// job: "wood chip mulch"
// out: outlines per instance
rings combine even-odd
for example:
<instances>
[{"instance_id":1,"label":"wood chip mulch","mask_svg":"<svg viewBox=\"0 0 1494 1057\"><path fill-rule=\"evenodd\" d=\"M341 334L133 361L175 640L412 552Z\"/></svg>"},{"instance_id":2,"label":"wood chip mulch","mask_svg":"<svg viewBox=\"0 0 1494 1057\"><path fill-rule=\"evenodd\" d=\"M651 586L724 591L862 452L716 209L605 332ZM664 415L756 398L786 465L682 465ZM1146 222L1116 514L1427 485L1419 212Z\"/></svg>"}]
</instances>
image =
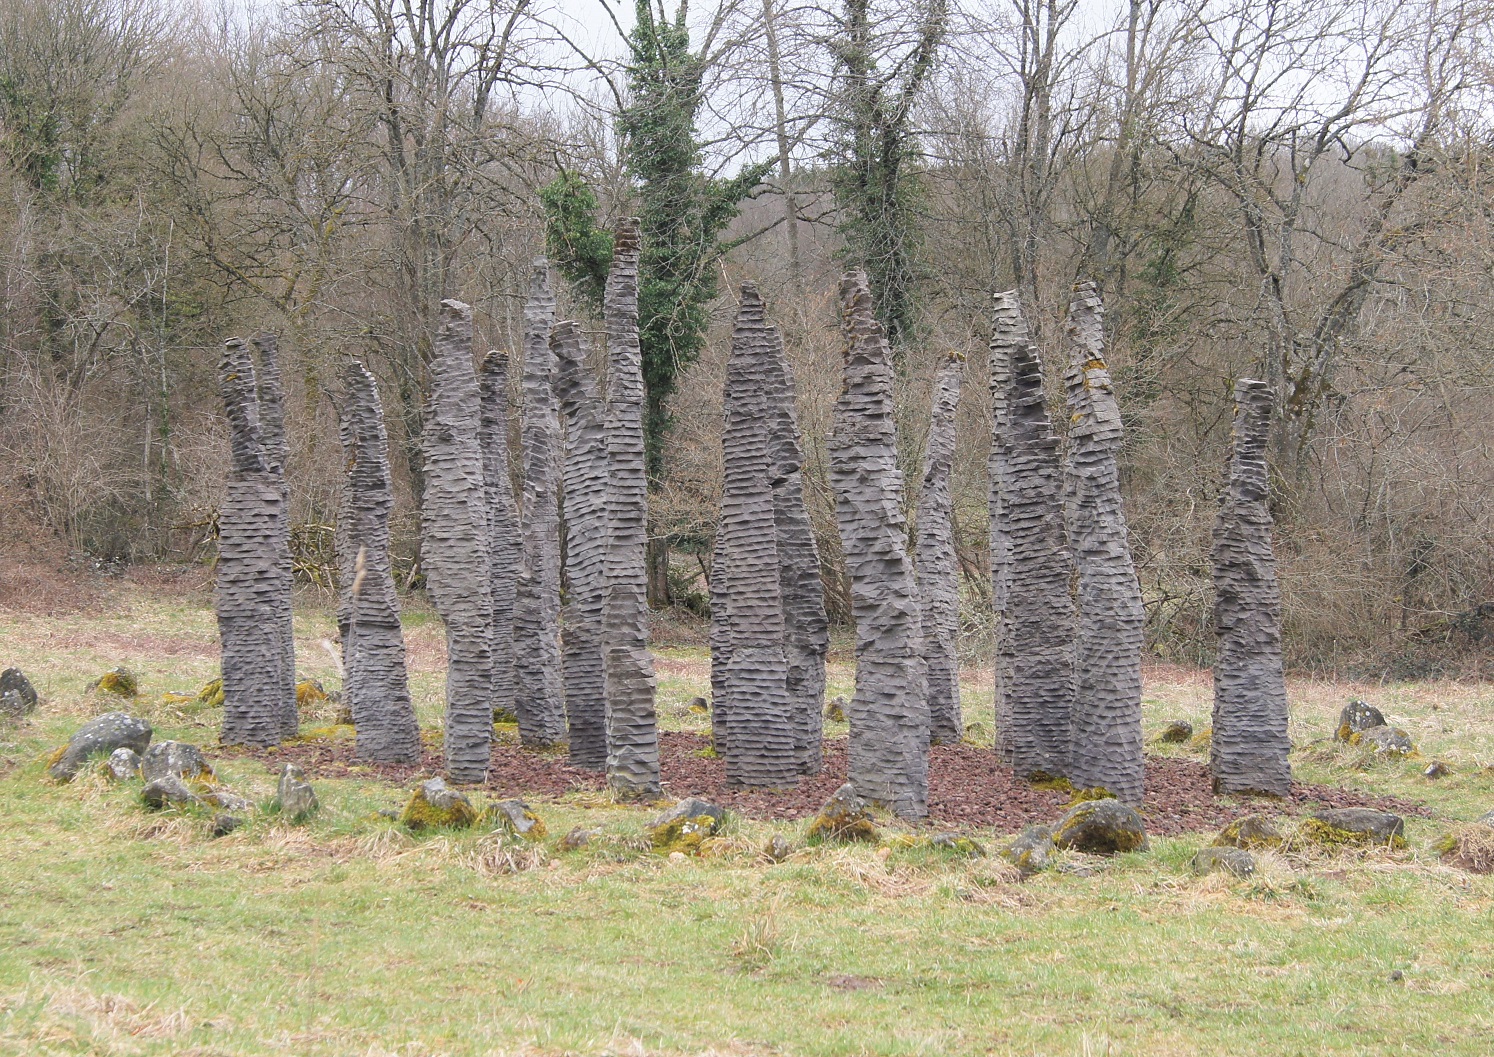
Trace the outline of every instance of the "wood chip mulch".
<instances>
[{"instance_id":1,"label":"wood chip mulch","mask_svg":"<svg viewBox=\"0 0 1494 1057\"><path fill-rule=\"evenodd\" d=\"M1150 832L1160 835L1215 829L1252 810L1296 814L1327 807L1371 807L1404 815L1427 816L1426 807L1406 800L1327 786L1296 784L1288 801L1213 796L1205 763L1173 757L1148 756L1143 811ZM930 823L942 827L988 828L1011 833L1030 823L1050 823L1061 816L1070 798L1064 792L1034 788L997 762L991 750L963 745L933 747L930 756ZM734 789L727 785L723 760L702 756L710 741L699 734L668 732L661 734L661 773L665 798L701 796L755 819L799 819L812 816L846 778L848 742L843 737L824 742L825 766L819 775L801 780L796 789L782 792ZM484 789L492 796L552 798L579 791L601 792L606 784L601 774L567 766L563 756L522 751L509 736L494 746L491 776ZM311 778L378 777L402 789L441 771L440 751L427 749L420 765L367 765L356 762L351 739L341 738L289 744L272 750L239 751L277 771L281 762L297 762Z\"/></svg>"}]
</instances>

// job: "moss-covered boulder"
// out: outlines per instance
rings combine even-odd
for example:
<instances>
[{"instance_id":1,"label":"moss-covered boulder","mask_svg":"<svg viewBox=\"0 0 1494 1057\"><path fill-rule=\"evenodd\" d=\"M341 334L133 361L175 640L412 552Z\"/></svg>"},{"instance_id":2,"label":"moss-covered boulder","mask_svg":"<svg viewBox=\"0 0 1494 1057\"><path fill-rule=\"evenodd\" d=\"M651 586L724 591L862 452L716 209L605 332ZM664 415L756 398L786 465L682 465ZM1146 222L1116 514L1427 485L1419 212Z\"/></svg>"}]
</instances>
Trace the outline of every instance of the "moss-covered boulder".
<instances>
[{"instance_id":1,"label":"moss-covered boulder","mask_svg":"<svg viewBox=\"0 0 1494 1057\"><path fill-rule=\"evenodd\" d=\"M1214 841L1215 847L1231 847L1248 850L1277 848L1281 846L1284 838L1280 831L1269 817L1259 814L1249 814L1231 822L1222 829Z\"/></svg>"},{"instance_id":2,"label":"moss-covered boulder","mask_svg":"<svg viewBox=\"0 0 1494 1057\"><path fill-rule=\"evenodd\" d=\"M198 747L188 743L168 740L151 744L140 758L140 773L143 780L148 783L169 775L179 777L186 781L212 781L215 777L215 772Z\"/></svg>"},{"instance_id":3,"label":"moss-covered boulder","mask_svg":"<svg viewBox=\"0 0 1494 1057\"><path fill-rule=\"evenodd\" d=\"M245 823L245 818L229 813L220 813L214 816L210 825L210 836L215 838L225 836L242 827Z\"/></svg>"},{"instance_id":4,"label":"moss-covered boulder","mask_svg":"<svg viewBox=\"0 0 1494 1057\"><path fill-rule=\"evenodd\" d=\"M1323 847L1362 846L1385 846L1398 849L1406 847L1403 818L1392 813L1362 807L1321 810L1299 822L1299 836L1308 842Z\"/></svg>"},{"instance_id":5,"label":"moss-covered boulder","mask_svg":"<svg viewBox=\"0 0 1494 1057\"><path fill-rule=\"evenodd\" d=\"M27 678L19 669L12 667L0 672L0 717L19 719L35 711L38 705L39 698L33 686Z\"/></svg>"},{"instance_id":6,"label":"moss-covered boulder","mask_svg":"<svg viewBox=\"0 0 1494 1057\"><path fill-rule=\"evenodd\" d=\"M1347 743L1351 742L1354 735L1369 729L1387 725L1385 717L1379 710L1360 698L1351 701L1341 711L1335 734L1337 740Z\"/></svg>"},{"instance_id":7,"label":"moss-covered boulder","mask_svg":"<svg viewBox=\"0 0 1494 1057\"><path fill-rule=\"evenodd\" d=\"M692 797L682 800L650 823L648 830L653 847L663 853L680 852L691 854L699 852L703 843L718 832L725 818L725 809L702 799Z\"/></svg>"},{"instance_id":8,"label":"moss-covered boulder","mask_svg":"<svg viewBox=\"0 0 1494 1057\"><path fill-rule=\"evenodd\" d=\"M1153 739L1154 743L1169 744L1185 744L1193 737L1194 731L1192 724L1184 720L1174 720L1166 725Z\"/></svg>"},{"instance_id":9,"label":"moss-covered boulder","mask_svg":"<svg viewBox=\"0 0 1494 1057\"><path fill-rule=\"evenodd\" d=\"M540 817L534 813L526 802L518 799L508 799L493 804L489 810L497 822L499 827L510 835L529 841L539 841L545 839L548 833L546 825Z\"/></svg>"},{"instance_id":10,"label":"moss-covered boulder","mask_svg":"<svg viewBox=\"0 0 1494 1057\"><path fill-rule=\"evenodd\" d=\"M847 703L844 697L836 696L827 704L824 714L825 719L832 722L846 722L846 713Z\"/></svg>"},{"instance_id":11,"label":"moss-covered boulder","mask_svg":"<svg viewBox=\"0 0 1494 1057\"><path fill-rule=\"evenodd\" d=\"M276 806L281 816L293 822L303 822L320 809L319 799L300 767L292 763L285 763L282 768L277 784Z\"/></svg>"},{"instance_id":12,"label":"moss-covered boulder","mask_svg":"<svg viewBox=\"0 0 1494 1057\"><path fill-rule=\"evenodd\" d=\"M1000 852L1001 857L1018 868L1025 878L1049 868L1056 849L1051 828L1039 825L1032 825L1027 827L1005 847Z\"/></svg>"},{"instance_id":13,"label":"moss-covered boulder","mask_svg":"<svg viewBox=\"0 0 1494 1057\"><path fill-rule=\"evenodd\" d=\"M331 696L319 680L312 678L296 682L295 692L298 710L303 714L326 704L332 700Z\"/></svg>"},{"instance_id":14,"label":"moss-covered boulder","mask_svg":"<svg viewBox=\"0 0 1494 1057\"><path fill-rule=\"evenodd\" d=\"M1212 727L1205 727L1194 733L1187 743L1188 748L1205 752L1211 748L1212 740Z\"/></svg>"},{"instance_id":15,"label":"moss-covered boulder","mask_svg":"<svg viewBox=\"0 0 1494 1057\"><path fill-rule=\"evenodd\" d=\"M1414 754L1416 749L1408 733L1399 728L1380 725L1351 733L1348 740L1350 744L1370 750L1376 759L1404 759Z\"/></svg>"},{"instance_id":16,"label":"moss-covered boulder","mask_svg":"<svg viewBox=\"0 0 1494 1057\"><path fill-rule=\"evenodd\" d=\"M1256 871L1256 862L1254 856L1247 850L1237 847L1206 847L1197 852L1192 861L1192 867L1195 873L1202 875L1223 872L1242 878L1251 876Z\"/></svg>"},{"instance_id":17,"label":"moss-covered boulder","mask_svg":"<svg viewBox=\"0 0 1494 1057\"><path fill-rule=\"evenodd\" d=\"M216 678L204 684L197 693L196 698L199 703L207 707L222 707L224 703L224 692L222 678Z\"/></svg>"},{"instance_id":18,"label":"moss-covered boulder","mask_svg":"<svg viewBox=\"0 0 1494 1057\"><path fill-rule=\"evenodd\" d=\"M880 835L869 811L850 783L845 783L835 792L812 821L807 833L808 840L812 843L830 842L877 841Z\"/></svg>"},{"instance_id":19,"label":"moss-covered boulder","mask_svg":"<svg viewBox=\"0 0 1494 1057\"><path fill-rule=\"evenodd\" d=\"M153 731L149 723L121 712L112 712L92 719L73 734L66 746L56 752L49 762L49 772L53 778L62 781L72 781L88 758L98 755L107 755L122 747L130 748L137 753L144 753L150 743Z\"/></svg>"},{"instance_id":20,"label":"moss-covered boulder","mask_svg":"<svg viewBox=\"0 0 1494 1057\"><path fill-rule=\"evenodd\" d=\"M702 696L697 696L690 701L687 706L687 711L693 714L700 715L708 715L711 711L711 704L709 700Z\"/></svg>"},{"instance_id":21,"label":"moss-covered boulder","mask_svg":"<svg viewBox=\"0 0 1494 1057\"><path fill-rule=\"evenodd\" d=\"M761 857L765 862L776 864L781 863L788 859L792 852L792 844L783 834L773 834L762 848Z\"/></svg>"},{"instance_id":22,"label":"moss-covered boulder","mask_svg":"<svg viewBox=\"0 0 1494 1057\"><path fill-rule=\"evenodd\" d=\"M135 698L139 692L138 677L132 672L121 665L108 671L88 684L86 692L91 694L108 695L131 699Z\"/></svg>"},{"instance_id":23,"label":"moss-covered boulder","mask_svg":"<svg viewBox=\"0 0 1494 1057\"><path fill-rule=\"evenodd\" d=\"M561 851L573 851L589 845L602 836L603 831L599 829L589 829L578 825L566 833L557 843L557 849Z\"/></svg>"},{"instance_id":24,"label":"moss-covered boulder","mask_svg":"<svg viewBox=\"0 0 1494 1057\"><path fill-rule=\"evenodd\" d=\"M152 810L163 810L169 807L184 807L199 804L199 799L188 784L179 776L172 774L166 774L146 783L141 793L141 798L146 807Z\"/></svg>"},{"instance_id":25,"label":"moss-covered boulder","mask_svg":"<svg viewBox=\"0 0 1494 1057\"><path fill-rule=\"evenodd\" d=\"M1430 780L1434 780L1442 778L1451 773L1451 770L1446 763L1440 760L1434 760L1423 770L1422 776Z\"/></svg>"},{"instance_id":26,"label":"moss-covered boulder","mask_svg":"<svg viewBox=\"0 0 1494 1057\"><path fill-rule=\"evenodd\" d=\"M954 832L941 832L928 837L926 842L929 847L968 858L983 858L987 854L985 848L973 838Z\"/></svg>"},{"instance_id":27,"label":"moss-covered boulder","mask_svg":"<svg viewBox=\"0 0 1494 1057\"><path fill-rule=\"evenodd\" d=\"M1104 855L1149 849L1143 820L1134 809L1114 798L1081 803L1070 809L1055 825L1053 835L1055 845L1060 848Z\"/></svg>"},{"instance_id":28,"label":"moss-covered boulder","mask_svg":"<svg viewBox=\"0 0 1494 1057\"><path fill-rule=\"evenodd\" d=\"M437 777L423 782L412 794L401 814L400 821L412 830L443 828L469 828L479 821L480 815L467 796L458 790L449 789L443 778Z\"/></svg>"}]
</instances>

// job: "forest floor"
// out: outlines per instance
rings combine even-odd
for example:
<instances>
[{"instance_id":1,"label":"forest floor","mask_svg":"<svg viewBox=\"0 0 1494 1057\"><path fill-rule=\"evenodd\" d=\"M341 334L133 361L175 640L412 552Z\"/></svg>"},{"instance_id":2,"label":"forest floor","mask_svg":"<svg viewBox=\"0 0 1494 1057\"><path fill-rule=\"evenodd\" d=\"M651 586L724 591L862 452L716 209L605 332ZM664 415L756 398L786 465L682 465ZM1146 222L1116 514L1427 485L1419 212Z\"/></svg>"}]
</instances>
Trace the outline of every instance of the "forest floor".
<instances>
[{"instance_id":1,"label":"forest floor","mask_svg":"<svg viewBox=\"0 0 1494 1057\"><path fill-rule=\"evenodd\" d=\"M846 727L827 723L829 775L797 795L732 794L720 787L719 764L700 756L709 719L688 708L708 688L708 658L687 632L657 651L667 793L711 792L734 809L712 856L675 861L651 852L643 828L658 808L613 804L586 774L500 744L495 778L477 802L522 792L549 827L550 840L521 847L481 830L414 836L379 812L401 806L421 768L386 774L354 766L331 713L305 715L301 742L271 755L216 751L217 710L160 702L163 691L192 691L217 674L216 625L200 573L109 580L86 605L0 608L0 665L23 668L45 701L25 722L0 724L0 1054L353 1055L388 1057L483 1054L1488 1054L1494 1033L1494 878L1445 866L1433 846L1446 832L1494 808L1494 685L1439 682L1374 685L1290 680L1297 797L1265 804L1209 796L1200 748L1157 745L1149 762L1151 850L1095 862L1077 856L1023 883L998 857L970 859L926 847L805 847L803 817L834 784ZM146 813L133 786L111 786L93 772L64 787L46 780L42 759L88 716L117 706L85 696L85 683L117 664L139 673L142 695L128 707L167 737L203 744L228 787L264 803L281 758L306 762L324 809L302 827L262 814L228 837L210 839L205 816ZM1389 802L1407 816L1405 851L1264 853L1254 878L1194 877L1188 863L1223 821L1253 810L1286 816L1320 804ZM977 745L937 750L931 799L936 822L994 848L1028 819L1057 817L1065 798L1012 782ZM1330 739L1339 707L1362 696L1414 736L1423 759L1378 765ZM1208 725L1209 673L1155 664L1144 673L1147 734L1178 718ZM407 616L412 683L423 728L438 727L444 657L440 623L420 609ZM296 614L301 674L338 684L327 600L308 595ZM970 670L962 681L973 740L990 739L990 673ZM578 824L603 831L589 847L562 853L554 839ZM768 866L758 852L777 833L796 848L786 863ZM851 668L842 657L832 664L830 694L850 695ZM1421 775L1432 758L1452 771L1435 782Z\"/></svg>"}]
</instances>

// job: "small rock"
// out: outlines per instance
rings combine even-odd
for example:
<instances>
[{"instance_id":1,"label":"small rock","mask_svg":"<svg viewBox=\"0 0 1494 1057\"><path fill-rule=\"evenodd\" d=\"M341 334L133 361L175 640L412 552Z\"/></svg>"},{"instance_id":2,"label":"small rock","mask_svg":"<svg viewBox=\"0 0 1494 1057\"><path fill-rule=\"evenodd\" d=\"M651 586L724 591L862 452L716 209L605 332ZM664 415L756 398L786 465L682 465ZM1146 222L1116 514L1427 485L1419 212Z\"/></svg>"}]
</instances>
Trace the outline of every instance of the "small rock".
<instances>
[{"instance_id":1,"label":"small rock","mask_svg":"<svg viewBox=\"0 0 1494 1057\"><path fill-rule=\"evenodd\" d=\"M1438 760L1432 762L1423 772L1423 776L1428 779L1439 779L1446 776L1450 773L1450 768L1443 762Z\"/></svg>"},{"instance_id":2,"label":"small rock","mask_svg":"<svg viewBox=\"0 0 1494 1057\"><path fill-rule=\"evenodd\" d=\"M1155 737L1154 741L1159 743L1182 744L1188 742L1194 733L1192 724L1183 720L1176 720L1171 722Z\"/></svg>"},{"instance_id":3,"label":"small rock","mask_svg":"<svg viewBox=\"0 0 1494 1057\"><path fill-rule=\"evenodd\" d=\"M214 777L213 769L196 745L168 740L151 744L140 760L140 775L147 783L168 775L173 775L186 779L210 779Z\"/></svg>"},{"instance_id":4,"label":"small rock","mask_svg":"<svg viewBox=\"0 0 1494 1057\"><path fill-rule=\"evenodd\" d=\"M253 808L252 802L247 799L220 787L214 787L199 791L199 797L203 802L227 812L247 812Z\"/></svg>"},{"instance_id":5,"label":"small rock","mask_svg":"<svg viewBox=\"0 0 1494 1057\"><path fill-rule=\"evenodd\" d=\"M1338 741L1350 742L1353 735L1372 728L1386 725L1386 719L1378 709L1359 699L1354 699L1341 711L1339 723L1335 736Z\"/></svg>"},{"instance_id":6,"label":"small rock","mask_svg":"<svg viewBox=\"0 0 1494 1057\"><path fill-rule=\"evenodd\" d=\"M670 809L655 819L648 827L653 846L659 850L698 851L702 843L717 832L725 817L724 809L703 799L691 797L680 801Z\"/></svg>"},{"instance_id":7,"label":"small rock","mask_svg":"<svg viewBox=\"0 0 1494 1057\"><path fill-rule=\"evenodd\" d=\"M213 818L210 828L210 835L215 838L225 836L240 828L246 822L243 818L232 814L220 813Z\"/></svg>"},{"instance_id":8,"label":"small rock","mask_svg":"<svg viewBox=\"0 0 1494 1057\"><path fill-rule=\"evenodd\" d=\"M119 747L131 748L137 753L144 753L150 743L153 731L149 723L120 712L112 712L89 721L75 732L65 747L57 752L48 772L59 781L71 781L88 758L98 754L109 754Z\"/></svg>"},{"instance_id":9,"label":"small rock","mask_svg":"<svg viewBox=\"0 0 1494 1057\"><path fill-rule=\"evenodd\" d=\"M543 840L547 835L547 828L544 822L534 813L524 801L517 799L510 799L497 802L491 806L490 810L497 818L501 827L512 835L531 841Z\"/></svg>"},{"instance_id":10,"label":"small rock","mask_svg":"<svg viewBox=\"0 0 1494 1057\"><path fill-rule=\"evenodd\" d=\"M1354 845L1381 845L1400 848L1405 846L1403 818L1395 814L1368 808L1322 809L1301 822L1300 833L1315 843L1327 846Z\"/></svg>"},{"instance_id":11,"label":"small rock","mask_svg":"<svg viewBox=\"0 0 1494 1057\"><path fill-rule=\"evenodd\" d=\"M788 839L780 834L774 834L765 845L762 852L762 858L771 863L780 863L786 860L792 852L792 848Z\"/></svg>"},{"instance_id":12,"label":"small rock","mask_svg":"<svg viewBox=\"0 0 1494 1057\"><path fill-rule=\"evenodd\" d=\"M1494 810L1491 810L1478 818L1476 821L1481 824L1494 827Z\"/></svg>"},{"instance_id":13,"label":"small rock","mask_svg":"<svg viewBox=\"0 0 1494 1057\"><path fill-rule=\"evenodd\" d=\"M120 666L112 669L87 685L86 692L104 694L134 699L138 694L138 679L135 674L126 668Z\"/></svg>"},{"instance_id":14,"label":"small rock","mask_svg":"<svg viewBox=\"0 0 1494 1057\"><path fill-rule=\"evenodd\" d=\"M306 679L297 683L295 690L298 709L302 712L306 712L330 701L331 697L318 679Z\"/></svg>"},{"instance_id":15,"label":"small rock","mask_svg":"<svg viewBox=\"0 0 1494 1057\"><path fill-rule=\"evenodd\" d=\"M1058 847L1096 854L1109 854L1149 849L1143 821L1135 810L1115 799L1103 799L1080 803L1068 811L1054 827L1054 843Z\"/></svg>"},{"instance_id":16,"label":"small rock","mask_svg":"<svg viewBox=\"0 0 1494 1057\"><path fill-rule=\"evenodd\" d=\"M846 722L847 701L843 696L837 696L827 704L824 716L828 720L834 722Z\"/></svg>"},{"instance_id":17,"label":"small rock","mask_svg":"<svg viewBox=\"0 0 1494 1057\"><path fill-rule=\"evenodd\" d=\"M198 798L178 775L166 774L146 784L141 793L142 800L149 809L160 810L173 805L188 805L198 802Z\"/></svg>"},{"instance_id":18,"label":"small rock","mask_svg":"<svg viewBox=\"0 0 1494 1057\"><path fill-rule=\"evenodd\" d=\"M34 688L27 678L19 669L12 667L0 672L0 716L18 719L35 711L38 705L38 696Z\"/></svg>"},{"instance_id":19,"label":"small rock","mask_svg":"<svg viewBox=\"0 0 1494 1057\"><path fill-rule=\"evenodd\" d=\"M106 775L111 779L117 781L124 781L132 779L140 774L141 756L132 749L127 747L120 747L112 752L106 761Z\"/></svg>"},{"instance_id":20,"label":"small rock","mask_svg":"<svg viewBox=\"0 0 1494 1057\"><path fill-rule=\"evenodd\" d=\"M1249 851L1239 847L1206 847L1198 851L1192 861L1192 869L1199 875L1220 872L1226 872L1238 877L1249 877L1255 872L1256 864L1254 857Z\"/></svg>"},{"instance_id":21,"label":"small rock","mask_svg":"<svg viewBox=\"0 0 1494 1057\"><path fill-rule=\"evenodd\" d=\"M697 714L709 714L710 710L710 703L704 696L697 696L690 701L687 707L689 712Z\"/></svg>"},{"instance_id":22,"label":"small rock","mask_svg":"<svg viewBox=\"0 0 1494 1057\"><path fill-rule=\"evenodd\" d=\"M402 812L401 821L412 830L439 828L467 828L479 821L479 814L465 794L447 787L444 779L437 777L423 782L414 792Z\"/></svg>"},{"instance_id":23,"label":"small rock","mask_svg":"<svg viewBox=\"0 0 1494 1057\"><path fill-rule=\"evenodd\" d=\"M1027 827L1000 853L1002 857L1017 867L1025 878L1048 868L1056 848L1053 838L1053 831L1045 826L1033 825Z\"/></svg>"},{"instance_id":24,"label":"small rock","mask_svg":"<svg viewBox=\"0 0 1494 1057\"><path fill-rule=\"evenodd\" d=\"M216 678L206 683L199 691L197 695L197 700L200 704L210 707L221 707L224 702L224 695L223 682L221 678Z\"/></svg>"},{"instance_id":25,"label":"small rock","mask_svg":"<svg viewBox=\"0 0 1494 1057\"><path fill-rule=\"evenodd\" d=\"M1214 842L1215 847L1230 847L1242 849L1262 849L1279 847L1283 842L1283 836L1275 825L1268 817L1258 814L1250 814L1231 822L1222 829Z\"/></svg>"},{"instance_id":26,"label":"small rock","mask_svg":"<svg viewBox=\"0 0 1494 1057\"><path fill-rule=\"evenodd\" d=\"M277 785L277 802L280 814L293 822L300 822L315 813L319 808L319 801L312 787L305 779L304 772L296 764L286 762L281 771Z\"/></svg>"},{"instance_id":27,"label":"small rock","mask_svg":"<svg viewBox=\"0 0 1494 1057\"><path fill-rule=\"evenodd\" d=\"M1368 728L1350 735L1349 743L1371 748L1376 758L1389 758L1402 759L1412 754L1415 750L1411 738L1404 730L1381 725Z\"/></svg>"},{"instance_id":28,"label":"small rock","mask_svg":"<svg viewBox=\"0 0 1494 1057\"><path fill-rule=\"evenodd\" d=\"M558 851L572 851L587 846L602 835L602 831L598 829L587 829L578 825L561 837L557 844Z\"/></svg>"},{"instance_id":29,"label":"small rock","mask_svg":"<svg viewBox=\"0 0 1494 1057\"><path fill-rule=\"evenodd\" d=\"M676 851L669 853L668 858L671 862L682 862L686 861L687 857L685 853L681 851Z\"/></svg>"},{"instance_id":30,"label":"small rock","mask_svg":"<svg viewBox=\"0 0 1494 1057\"><path fill-rule=\"evenodd\" d=\"M1389 980L1392 982L1402 982L1404 979L1404 972L1398 969L1392 971L1389 975Z\"/></svg>"},{"instance_id":31,"label":"small rock","mask_svg":"<svg viewBox=\"0 0 1494 1057\"><path fill-rule=\"evenodd\" d=\"M879 839L879 833L866 806L859 797L850 783L844 783L825 804L810 825L807 835L812 842L825 841L875 841Z\"/></svg>"},{"instance_id":32,"label":"small rock","mask_svg":"<svg viewBox=\"0 0 1494 1057\"><path fill-rule=\"evenodd\" d=\"M970 858L982 858L986 856L986 852L983 846L973 839L954 832L940 832L928 838L928 843L930 847L957 852Z\"/></svg>"}]
</instances>

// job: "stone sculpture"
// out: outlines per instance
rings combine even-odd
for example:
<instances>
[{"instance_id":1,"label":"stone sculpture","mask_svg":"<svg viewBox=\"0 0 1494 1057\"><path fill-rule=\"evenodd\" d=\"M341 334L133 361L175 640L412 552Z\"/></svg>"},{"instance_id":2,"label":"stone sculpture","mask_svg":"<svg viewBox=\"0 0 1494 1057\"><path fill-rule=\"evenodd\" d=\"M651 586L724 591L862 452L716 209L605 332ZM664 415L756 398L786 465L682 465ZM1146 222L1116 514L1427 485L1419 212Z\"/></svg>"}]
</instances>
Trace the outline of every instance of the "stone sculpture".
<instances>
[{"instance_id":1,"label":"stone sculpture","mask_svg":"<svg viewBox=\"0 0 1494 1057\"><path fill-rule=\"evenodd\" d=\"M849 780L860 797L885 804L906 820L927 816L929 717L922 650L923 640L917 588L907 550L902 475L897 466L891 355L879 324L874 319L865 273L852 272L841 281L842 327L845 342L844 387L833 414L833 429L828 445L839 530L850 576L853 612L857 627L856 690L850 705Z\"/></svg>"},{"instance_id":2,"label":"stone sculpture","mask_svg":"<svg viewBox=\"0 0 1494 1057\"><path fill-rule=\"evenodd\" d=\"M1132 805L1142 802L1144 761L1141 721L1141 658L1144 618L1140 586L1132 559L1117 464L1122 438L1121 417L1104 356L1101 301L1092 283L1078 285L1071 300L1066 335L1069 356L1065 377L1071 424L1067 471L1066 506L1068 535L1078 572L1078 612L1071 725L1070 779L1077 787L1102 789Z\"/></svg>"},{"instance_id":3,"label":"stone sculpture","mask_svg":"<svg viewBox=\"0 0 1494 1057\"><path fill-rule=\"evenodd\" d=\"M278 353L278 338L266 331L251 339L258 356L256 376L256 393L259 405L261 438L269 472L278 476L282 499L276 535L288 558L280 572L280 583L275 593L277 605L274 622L282 658L280 670L294 684L295 662L292 597L293 573L289 558L290 538L290 492L286 476L289 452L283 412L284 393ZM295 709L284 712L283 736L295 736L299 730L299 718Z\"/></svg>"},{"instance_id":4,"label":"stone sculpture","mask_svg":"<svg viewBox=\"0 0 1494 1057\"><path fill-rule=\"evenodd\" d=\"M422 558L434 607L446 626L448 661L444 746L447 776L457 782L483 782L489 767L492 732L492 662L490 632L492 610L487 531L487 503L479 438L480 398L471 356L471 314L468 305L449 299L442 302L431 365L431 395L422 437L426 467L422 514Z\"/></svg>"},{"instance_id":5,"label":"stone sculpture","mask_svg":"<svg viewBox=\"0 0 1494 1057\"><path fill-rule=\"evenodd\" d=\"M356 733L355 750L358 758L380 762L417 762L422 754L419 733L409 689L399 603L389 557L390 521L393 504L387 434L375 380L363 365L355 360L344 368L344 388L339 410L341 436L347 470L335 536L339 575L338 614L344 673L343 695L352 715Z\"/></svg>"},{"instance_id":6,"label":"stone sculpture","mask_svg":"<svg viewBox=\"0 0 1494 1057\"><path fill-rule=\"evenodd\" d=\"M491 599L492 706L494 717L516 717L515 699L514 636L514 613L521 548L518 516L510 472L508 416L507 406L508 354L490 350L480 367L480 407L479 443L482 451Z\"/></svg>"},{"instance_id":7,"label":"stone sculpture","mask_svg":"<svg viewBox=\"0 0 1494 1057\"><path fill-rule=\"evenodd\" d=\"M1260 380L1239 379L1234 392L1235 411L1228 474L1213 535L1212 560L1215 591L1214 620L1218 643L1214 672L1215 689L1210 763L1216 793L1289 795L1291 786L1287 702L1284 681L1281 635L1281 601L1272 545L1266 448L1270 426L1271 396L1269 387Z\"/></svg>"},{"instance_id":8,"label":"stone sculpture","mask_svg":"<svg viewBox=\"0 0 1494 1057\"><path fill-rule=\"evenodd\" d=\"M1011 534L1007 493L1012 484L1010 469L1011 418L1009 404L1013 350L1028 343L1028 331L1014 290L996 294L992 336L989 348L989 386L992 410L992 437L988 460L991 567L994 626L994 717L996 730L995 747L999 760L1010 766L1013 762L1010 658L1006 643L1011 572Z\"/></svg>"},{"instance_id":9,"label":"stone sculpture","mask_svg":"<svg viewBox=\"0 0 1494 1057\"><path fill-rule=\"evenodd\" d=\"M950 484L955 442L955 417L964 373L964 356L952 353L942 364L936 376L917 519L916 564L921 607L927 675L931 741L943 744L957 744L963 736L958 677L959 667L956 646L959 629L959 598Z\"/></svg>"},{"instance_id":10,"label":"stone sculpture","mask_svg":"<svg viewBox=\"0 0 1494 1057\"><path fill-rule=\"evenodd\" d=\"M606 589L604 608L604 645L609 786L619 797L654 799L660 794L658 742L655 708L656 680L649 650L646 557L648 518L643 425L644 386L638 332L638 268L641 246L638 219L624 218L615 233L613 259L603 298L608 352L606 433L608 454Z\"/></svg>"}]
</instances>

